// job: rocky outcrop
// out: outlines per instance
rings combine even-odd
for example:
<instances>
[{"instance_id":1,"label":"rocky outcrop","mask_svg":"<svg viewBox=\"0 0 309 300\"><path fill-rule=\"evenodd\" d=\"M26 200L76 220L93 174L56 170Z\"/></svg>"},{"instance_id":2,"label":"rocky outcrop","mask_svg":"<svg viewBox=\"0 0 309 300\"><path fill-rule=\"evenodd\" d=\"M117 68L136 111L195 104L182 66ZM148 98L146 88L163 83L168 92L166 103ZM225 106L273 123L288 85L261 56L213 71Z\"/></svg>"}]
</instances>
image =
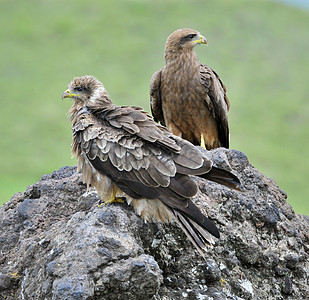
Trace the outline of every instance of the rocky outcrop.
<instances>
[{"instance_id":1,"label":"rocky outcrop","mask_svg":"<svg viewBox=\"0 0 309 300\"><path fill-rule=\"evenodd\" d=\"M308 276L308 258L309 218L295 213L286 201L287 195L276 185L275 181L263 175L250 164L243 153L231 150L219 149L206 153L218 166L230 170L240 178L244 192L237 192L196 177L200 190L194 199L203 212L216 223L222 235L213 248L209 248L205 260L201 257L176 225L165 226L153 224L144 224L128 205L121 203L98 206L98 198L94 190L87 191L75 167L65 167L48 175L44 175L40 181L28 187L25 192L16 194L0 210L0 299L309 299Z\"/></svg>"}]
</instances>

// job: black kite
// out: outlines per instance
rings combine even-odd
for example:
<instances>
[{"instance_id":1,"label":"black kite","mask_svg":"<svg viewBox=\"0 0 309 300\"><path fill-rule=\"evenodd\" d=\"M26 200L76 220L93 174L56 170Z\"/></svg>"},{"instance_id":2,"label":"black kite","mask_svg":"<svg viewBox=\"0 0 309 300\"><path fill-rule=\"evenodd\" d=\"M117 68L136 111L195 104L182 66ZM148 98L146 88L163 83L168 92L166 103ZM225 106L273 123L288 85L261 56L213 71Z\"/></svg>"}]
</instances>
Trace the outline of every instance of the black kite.
<instances>
[{"instance_id":1,"label":"black kite","mask_svg":"<svg viewBox=\"0 0 309 300\"><path fill-rule=\"evenodd\" d=\"M226 89L224 85L216 72L206 65L199 63L198 57L194 49L195 46L201 44L207 44L207 40L198 32L192 29L184 28L175 31L168 37L165 48L165 57L166 65L160 70L154 73L151 80L150 94L151 98L151 108L153 116L155 120L168 128L172 133L189 141L195 145L200 145L209 150L214 148L221 147L229 148L229 137L228 112L230 107L230 103L226 93Z\"/></svg>"},{"instance_id":2,"label":"black kite","mask_svg":"<svg viewBox=\"0 0 309 300\"><path fill-rule=\"evenodd\" d=\"M75 101L69 112L73 133L72 152L79 160L78 168L82 173L84 182L93 185L104 202L113 202L123 197L145 221L153 221L166 223L175 220L202 255L206 245L214 243L211 234L219 239L219 232L216 226L208 218L204 216L190 198L196 194L198 189L196 184L188 175L196 175L238 190L239 182L236 176L224 170L219 169L212 166L212 161L208 160L197 148L187 141L172 134L164 127L153 121L151 117L139 107L131 106L118 106L112 103L102 83L90 75L73 79L67 90L63 93L62 98L71 98Z\"/></svg>"}]
</instances>

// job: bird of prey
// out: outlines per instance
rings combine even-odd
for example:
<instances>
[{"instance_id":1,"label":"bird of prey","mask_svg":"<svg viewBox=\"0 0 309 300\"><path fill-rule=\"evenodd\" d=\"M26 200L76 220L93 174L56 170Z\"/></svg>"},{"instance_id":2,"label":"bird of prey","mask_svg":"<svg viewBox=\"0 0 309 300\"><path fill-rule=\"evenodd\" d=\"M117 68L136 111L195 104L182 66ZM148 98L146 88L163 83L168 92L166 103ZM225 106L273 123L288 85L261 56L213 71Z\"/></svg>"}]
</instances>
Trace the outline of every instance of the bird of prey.
<instances>
[{"instance_id":1,"label":"bird of prey","mask_svg":"<svg viewBox=\"0 0 309 300\"><path fill-rule=\"evenodd\" d=\"M213 167L211 162L192 144L172 134L164 127L157 123L141 108L134 106L118 106L112 103L102 83L92 76L84 76L73 79L69 85L67 90L62 94L62 98L72 98L74 101L69 113L73 131L72 154L78 158L78 168L82 173L83 181L94 186L100 198L106 203L114 202L124 198L145 221L168 223L172 221L176 221L197 249L202 255L207 245L215 243L212 236L219 238L219 232L216 226L204 215L200 211L190 198L196 194L198 189L196 184L189 175L196 175L238 190L239 182L237 177L227 171Z\"/></svg>"},{"instance_id":2,"label":"bird of prey","mask_svg":"<svg viewBox=\"0 0 309 300\"><path fill-rule=\"evenodd\" d=\"M166 65L160 70L154 73L151 80L150 92L151 110L155 121L159 122L168 128L172 133L189 141L195 145L200 145L206 149L211 149L219 147L229 148L229 136L228 113L230 107L230 103L226 93L226 88L217 73L205 64L199 63L198 57L194 49L195 45L207 44L207 39L198 32L191 29L185 28L174 31L168 38L165 47L165 59Z\"/></svg>"}]
</instances>

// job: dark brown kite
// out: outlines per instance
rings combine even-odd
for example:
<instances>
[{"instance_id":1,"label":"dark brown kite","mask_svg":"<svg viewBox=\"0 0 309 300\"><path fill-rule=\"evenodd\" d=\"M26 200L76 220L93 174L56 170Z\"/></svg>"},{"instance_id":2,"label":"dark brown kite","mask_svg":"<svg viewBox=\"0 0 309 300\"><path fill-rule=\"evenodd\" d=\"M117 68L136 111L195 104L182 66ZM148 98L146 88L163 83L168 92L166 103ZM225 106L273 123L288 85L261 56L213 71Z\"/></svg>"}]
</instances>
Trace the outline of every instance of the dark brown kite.
<instances>
[{"instance_id":1,"label":"dark brown kite","mask_svg":"<svg viewBox=\"0 0 309 300\"><path fill-rule=\"evenodd\" d=\"M75 101L69 112L73 133L72 152L79 160L78 168L82 173L84 182L94 186L99 196L104 202L109 203L124 198L145 221L152 221L168 223L174 220L178 223L187 236L202 255L206 245L213 244L212 235L219 238L219 232L217 228L208 218L203 215L190 198L197 193L197 185L189 176L196 175L238 190L239 180L229 172L213 167L211 162L192 144L172 134L164 127L153 121L151 117L139 107L131 106L118 106L112 103L105 89L100 81L91 76L75 78L68 86L68 90L63 93L62 98L71 98Z\"/></svg>"},{"instance_id":2,"label":"dark brown kite","mask_svg":"<svg viewBox=\"0 0 309 300\"><path fill-rule=\"evenodd\" d=\"M229 136L228 113L230 107L230 103L226 94L226 89L224 85L216 72L206 65L199 63L198 57L194 49L195 46L201 44L207 44L207 40L198 32L192 29L184 28L175 31L168 37L165 48L165 57L166 65L160 70L154 73L151 80L150 94L151 98L151 109L155 120L168 128L172 133L189 141L195 145L200 145L209 150L214 148L221 147L229 148Z\"/></svg>"}]
</instances>

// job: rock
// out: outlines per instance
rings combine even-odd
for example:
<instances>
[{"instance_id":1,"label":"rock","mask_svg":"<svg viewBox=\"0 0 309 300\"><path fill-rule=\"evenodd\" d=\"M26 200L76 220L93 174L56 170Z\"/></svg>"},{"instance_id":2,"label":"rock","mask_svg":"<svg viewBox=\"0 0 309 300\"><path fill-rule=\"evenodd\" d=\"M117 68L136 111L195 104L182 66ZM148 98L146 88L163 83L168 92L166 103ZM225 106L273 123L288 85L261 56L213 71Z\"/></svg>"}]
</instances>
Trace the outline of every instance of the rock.
<instances>
[{"instance_id":1,"label":"rock","mask_svg":"<svg viewBox=\"0 0 309 300\"><path fill-rule=\"evenodd\" d=\"M276 275L281 276L283 276L289 273L289 270L287 268L283 268L277 267L275 269Z\"/></svg>"},{"instance_id":2,"label":"rock","mask_svg":"<svg viewBox=\"0 0 309 300\"><path fill-rule=\"evenodd\" d=\"M152 299L157 300L184 299L308 299L308 252L309 226L308 217L296 214L287 202L287 196L276 184L274 180L265 176L253 167L242 152L223 149L204 152L218 166L231 171L241 179L243 192L238 192L195 177L200 191L193 199L203 212L216 223L222 235L213 248L208 248L205 261L197 252L177 225L145 224L126 203L98 206L99 200L92 187L88 191L75 167L64 167L48 175L44 175L40 181L28 187L25 192L16 194L0 208L0 299Z\"/></svg>"},{"instance_id":3,"label":"rock","mask_svg":"<svg viewBox=\"0 0 309 300\"><path fill-rule=\"evenodd\" d=\"M292 281L290 277L289 279L288 275L286 278L285 276L285 279L283 283L282 290L283 293L287 295L291 295L293 291L292 285Z\"/></svg>"},{"instance_id":4,"label":"rock","mask_svg":"<svg viewBox=\"0 0 309 300\"><path fill-rule=\"evenodd\" d=\"M286 262L286 266L291 269L297 268L296 267L299 261L299 256L296 254L289 254L284 258Z\"/></svg>"},{"instance_id":5,"label":"rock","mask_svg":"<svg viewBox=\"0 0 309 300\"><path fill-rule=\"evenodd\" d=\"M202 263L197 266L198 274L203 274L203 277L200 279L204 279L207 282L212 282L219 281L221 278L221 273L218 265L215 260L211 259L207 259L205 263Z\"/></svg>"}]
</instances>

